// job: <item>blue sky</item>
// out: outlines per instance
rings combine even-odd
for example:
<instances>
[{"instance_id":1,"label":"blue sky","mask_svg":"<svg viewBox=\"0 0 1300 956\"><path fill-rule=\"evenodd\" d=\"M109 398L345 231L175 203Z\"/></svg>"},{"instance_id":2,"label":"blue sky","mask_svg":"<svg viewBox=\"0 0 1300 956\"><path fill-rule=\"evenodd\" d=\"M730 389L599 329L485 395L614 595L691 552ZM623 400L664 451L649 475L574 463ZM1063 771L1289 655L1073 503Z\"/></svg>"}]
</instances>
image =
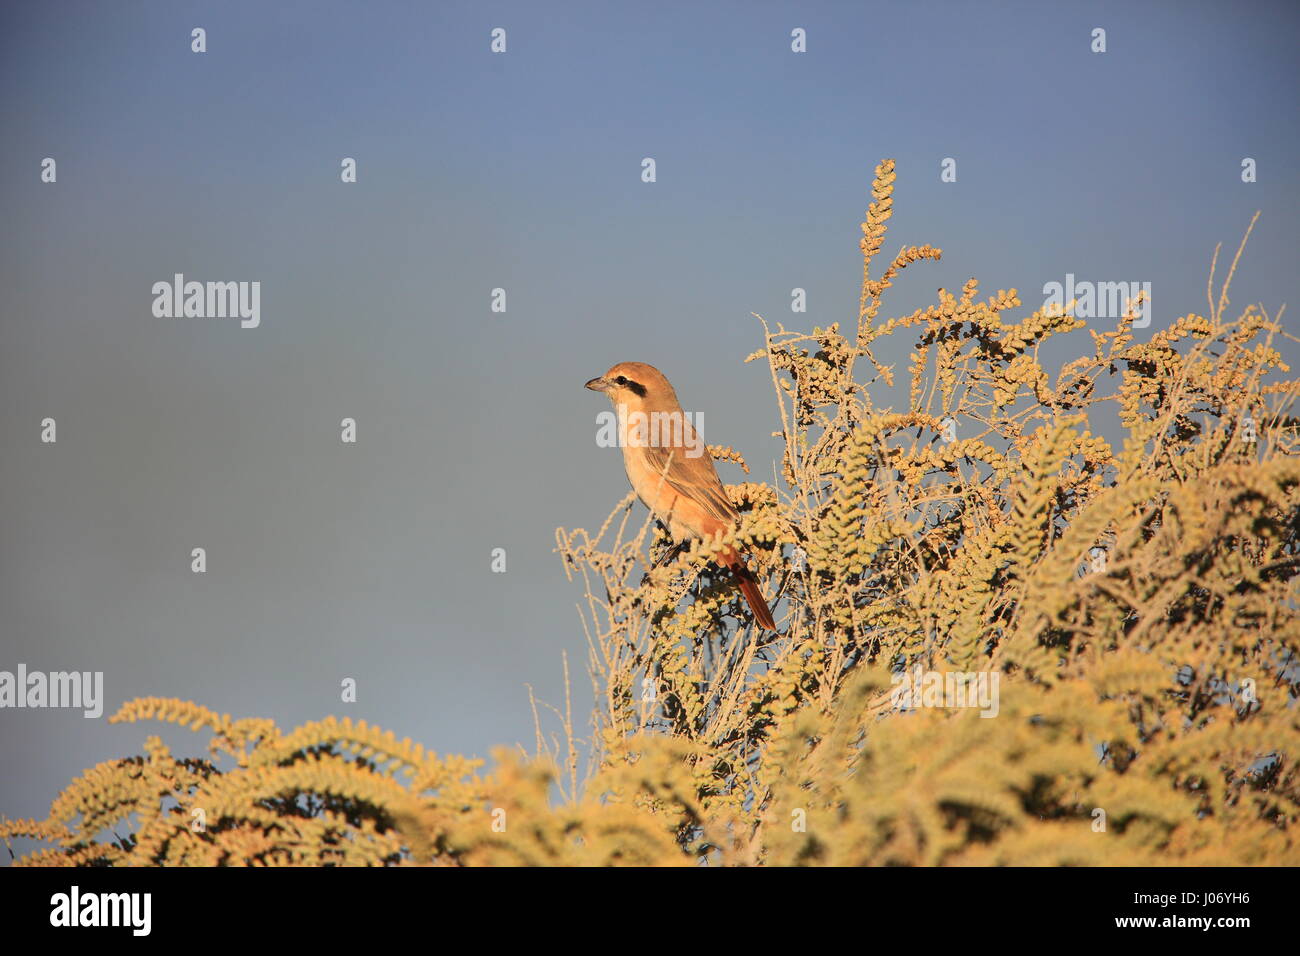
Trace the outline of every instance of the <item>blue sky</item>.
<instances>
[{"instance_id":1,"label":"blue sky","mask_svg":"<svg viewBox=\"0 0 1300 956\"><path fill-rule=\"evenodd\" d=\"M1214 244L1233 250L1254 211L1263 213L1235 282L1234 304L1296 302L1300 185L1295 97L1300 16L1294 3L692 3L7 3L0 12L0 282L0 669L104 670L107 713L135 695L176 696L288 726L332 713L364 718L440 751L486 755L492 746L533 740L526 684L559 703L562 651L570 656L580 719L588 702L577 592L553 552L556 526L596 528L627 488L618 456L592 440L602 401L581 384L619 360L647 361L664 369L712 442L735 446L764 475L779 451L766 369L741 361L762 342L752 312L804 329L854 318L860 275L858 232L875 163L895 157L899 176L887 250L927 241L944 249L943 262L913 266L885 299L888 314L904 314L977 275L985 292L1016 287L1031 312L1046 281L1151 281L1154 330L1203 304ZM0 711L0 813L43 817L56 791L85 766L138 750L151 727L117 727L61 711ZM263 324L153 317L151 285L178 272L197 280L260 280ZM338 442L341 418L358 420L358 444ZM807 289L809 313L790 314L791 288ZM358 703L340 704L339 681L357 678ZM507 548L508 573L490 573L491 548ZM39 443L39 422L56 418L58 444ZM208 573L190 573L190 550L207 548ZM358 183L340 183L341 158L357 159ZM488 51L492 28L507 30L507 53ZM507 289L508 312L488 311L494 287ZM42 158L57 159L57 183L39 181ZM192 28L207 30L207 53L190 52ZM1257 161L1258 182L1241 182L1242 157ZM957 160L957 182L939 181L943 158ZM790 51L793 28L807 30L807 53ZM1107 52L1089 51L1093 28L1106 29ZM657 182L640 180L645 156L657 160Z\"/></svg>"}]
</instances>

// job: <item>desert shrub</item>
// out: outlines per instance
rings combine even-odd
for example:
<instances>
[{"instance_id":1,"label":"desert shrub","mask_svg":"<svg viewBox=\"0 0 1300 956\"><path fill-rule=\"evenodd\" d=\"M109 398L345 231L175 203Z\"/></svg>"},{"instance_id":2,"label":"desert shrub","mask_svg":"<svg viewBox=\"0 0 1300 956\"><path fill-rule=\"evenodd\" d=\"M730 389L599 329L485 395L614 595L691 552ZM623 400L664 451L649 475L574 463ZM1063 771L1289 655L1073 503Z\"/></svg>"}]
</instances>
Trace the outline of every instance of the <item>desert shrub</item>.
<instances>
[{"instance_id":1,"label":"desert shrub","mask_svg":"<svg viewBox=\"0 0 1300 956\"><path fill-rule=\"evenodd\" d=\"M213 732L208 759L178 759L151 737L142 756L93 767L55 801L48 820L6 822L0 833L49 841L21 863L376 864L1299 864L1300 730L1297 594L1300 530L1297 388L1273 343L1287 332L1258 304L1226 317L1234 260L1217 290L1212 265L1205 315L1189 314L1137 342L1138 301L1112 330L1090 329L1066 307L1045 307L1015 320L1016 290L981 297L975 279L913 314L881 320L882 297L908 267L941 256L933 246L907 246L878 269L892 203L894 164L878 166L862 236L863 277L857 321L804 332L764 326L764 345L748 359L768 363L783 444L778 480L728 486L744 520L733 536L676 552L628 495L596 532L557 531L558 553L584 592L583 615L596 703L590 740L572 728L531 755L499 750L490 774L462 758L441 758L361 724L329 719L283 734L267 720L232 720L183 701L131 701L113 719L159 718ZM757 632L730 582L707 558L732 542L747 548L778 609L779 634ZM905 411L877 410L871 393L893 388L897 370L876 357L890 336L913 338ZM1051 373L1039 356L1047 339L1079 341L1078 357ZM997 693L980 709L949 694L969 674ZM1118 450L1092 429L1109 413L1125 436ZM732 448L710 446L717 461L745 464ZM133 820L128 837L103 834Z\"/></svg>"}]
</instances>

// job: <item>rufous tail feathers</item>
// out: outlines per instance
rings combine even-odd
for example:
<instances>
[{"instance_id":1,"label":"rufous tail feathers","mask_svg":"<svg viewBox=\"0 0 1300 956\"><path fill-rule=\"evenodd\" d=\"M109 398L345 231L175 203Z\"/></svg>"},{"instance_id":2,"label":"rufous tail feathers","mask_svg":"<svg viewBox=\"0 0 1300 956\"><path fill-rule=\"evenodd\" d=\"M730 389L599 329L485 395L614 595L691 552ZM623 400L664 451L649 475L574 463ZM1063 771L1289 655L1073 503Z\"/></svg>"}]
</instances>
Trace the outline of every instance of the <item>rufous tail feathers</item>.
<instances>
[{"instance_id":1,"label":"rufous tail feathers","mask_svg":"<svg viewBox=\"0 0 1300 956\"><path fill-rule=\"evenodd\" d=\"M777 630L774 620L758 585L757 579L749 570L739 555L732 550L720 556L735 577L740 590L751 608L758 623L767 630Z\"/></svg>"}]
</instances>

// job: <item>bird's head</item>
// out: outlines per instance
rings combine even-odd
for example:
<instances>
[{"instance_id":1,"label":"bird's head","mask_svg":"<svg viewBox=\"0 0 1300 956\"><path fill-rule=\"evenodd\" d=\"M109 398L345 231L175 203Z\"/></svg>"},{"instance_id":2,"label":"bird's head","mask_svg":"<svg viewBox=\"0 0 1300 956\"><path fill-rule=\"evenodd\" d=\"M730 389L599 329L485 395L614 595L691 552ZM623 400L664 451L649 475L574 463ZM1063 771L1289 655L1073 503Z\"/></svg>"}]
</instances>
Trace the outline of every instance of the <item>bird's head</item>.
<instances>
[{"instance_id":1,"label":"bird's head","mask_svg":"<svg viewBox=\"0 0 1300 956\"><path fill-rule=\"evenodd\" d=\"M677 406L676 394L668 381L654 366L637 362L623 362L613 366L604 375L587 381L585 387L591 390L602 392L609 396L615 406L624 405L630 409L659 408L672 408Z\"/></svg>"}]
</instances>

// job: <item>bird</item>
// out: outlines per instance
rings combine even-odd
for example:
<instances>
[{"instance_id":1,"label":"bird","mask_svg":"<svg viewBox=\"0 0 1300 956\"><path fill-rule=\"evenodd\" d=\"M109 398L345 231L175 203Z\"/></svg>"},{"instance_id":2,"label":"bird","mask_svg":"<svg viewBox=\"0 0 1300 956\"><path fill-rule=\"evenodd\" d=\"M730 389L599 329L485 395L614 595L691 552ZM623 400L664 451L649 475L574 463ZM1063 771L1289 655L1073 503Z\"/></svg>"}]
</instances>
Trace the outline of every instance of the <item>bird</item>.
<instances>
[{"instance_id":1,"label":"bird","mask_svg":"<svg viewBox=\"0 0 1300 956\"><path fill-rule=\"evenodd\" d=\"M626 474L637 496L665 527L678 545L728 532L736 527L741 517L724 490L711 457L686 416L668 379L654 366L639 362L622 362L584 384L587 389L607 394L616 409ZM776 631L776 625L756 579L737 550L728 547L719 552L716 560L731 572L760 626Z\"/></svg>"}]
</instances>

